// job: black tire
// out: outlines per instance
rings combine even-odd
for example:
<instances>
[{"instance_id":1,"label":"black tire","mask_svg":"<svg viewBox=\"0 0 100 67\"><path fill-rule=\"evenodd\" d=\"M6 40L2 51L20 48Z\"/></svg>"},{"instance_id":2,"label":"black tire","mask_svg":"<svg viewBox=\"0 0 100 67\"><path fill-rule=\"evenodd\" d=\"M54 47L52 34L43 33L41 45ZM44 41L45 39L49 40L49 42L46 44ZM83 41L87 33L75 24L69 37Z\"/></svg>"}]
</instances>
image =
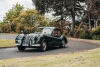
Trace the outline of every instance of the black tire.
<instances>
[{"instance_id":1,"label":"black tire","mask_svg":"<svg viewBox=\"0 0 100 67\"><path fill-rule=\"evenodd\" d=\"M59 45L60 48L65 48L66 46L66 41L64 40L62 40L62 44Z\"/></svg>"},{"instance_id":2,"label":"black tire","mask_svg":"<svg viewBox=\"0 0 100 67\"><path fill-rule=\"evenodd\" d=\"M17 46L18 50L20 51L24 51L25 49L25 47L23 46Z\"/></svg>"},{"instance_id":3,"label":"black tire","mask_svg":"<svg viewBox=\"0 0 100 67\"><path fill-rule=\"evenodd\" d=\"M43 40L41 43L40 51L41 50L43 52L45 52L47 49L47 44L46 40Z\"/></svg>"}]
</instances>

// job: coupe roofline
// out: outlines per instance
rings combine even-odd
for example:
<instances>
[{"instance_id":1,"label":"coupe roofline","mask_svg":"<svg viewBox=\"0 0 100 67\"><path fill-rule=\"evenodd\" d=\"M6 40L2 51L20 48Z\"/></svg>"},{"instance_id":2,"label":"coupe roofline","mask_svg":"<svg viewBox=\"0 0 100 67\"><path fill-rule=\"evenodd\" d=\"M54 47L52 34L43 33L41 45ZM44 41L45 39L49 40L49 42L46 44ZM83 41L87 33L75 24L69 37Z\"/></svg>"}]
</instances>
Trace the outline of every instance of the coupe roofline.
<instances>
[{"instance_id":1,"label":"coupe roofline","mask_svg":"<svg viewBox=\"0 0 100 67\"><path fill-rule=\"evenodd\" d=\"M58 27L38 27L41 28L45 28L54 29Z\"/></svg>"}]
</instances>

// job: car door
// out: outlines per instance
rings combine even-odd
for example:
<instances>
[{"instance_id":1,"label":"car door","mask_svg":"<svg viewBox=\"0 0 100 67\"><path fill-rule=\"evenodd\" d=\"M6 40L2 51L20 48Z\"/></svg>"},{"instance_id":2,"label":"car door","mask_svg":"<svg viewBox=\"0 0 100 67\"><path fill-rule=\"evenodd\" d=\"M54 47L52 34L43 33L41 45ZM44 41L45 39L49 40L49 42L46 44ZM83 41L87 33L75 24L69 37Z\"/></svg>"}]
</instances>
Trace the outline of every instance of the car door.
<instances>
[{"instance_id":1,"label":"car door","mask_svg":"<svg viewBox=\"0 0 100 67\"><path fill-rule=\"evenodd\" d=\"M53 42L54 46L56 46L60 44L61 42L61 37L60 39L61 35L61 31L58 29L54 29L53 33L52 34Z\"/></svg>"},{"instance_id":2,"label":"car door","mask_svg":"<svg viewBox=\"0 0 100 67\"><path fill-rule=\"evenodd\" d=\"M54 42L54 40L53 36L49 35L46 35L46 39L48 40L48 44L49 46L53 46Z\"/></svg>"},{"instance_id":3,"label":"car door","mask_svg":"<svg viewBox=\"0 0 100 67\"><path fill-rule=\"evenodd\" d=\"M48 46L52 46L53 42L53 37L51 36L53 29L47 28L43 29L43 32L42 33L44 34L42 38L40 39L46 39L48 42Z\"/></svg>"}]
</instances>

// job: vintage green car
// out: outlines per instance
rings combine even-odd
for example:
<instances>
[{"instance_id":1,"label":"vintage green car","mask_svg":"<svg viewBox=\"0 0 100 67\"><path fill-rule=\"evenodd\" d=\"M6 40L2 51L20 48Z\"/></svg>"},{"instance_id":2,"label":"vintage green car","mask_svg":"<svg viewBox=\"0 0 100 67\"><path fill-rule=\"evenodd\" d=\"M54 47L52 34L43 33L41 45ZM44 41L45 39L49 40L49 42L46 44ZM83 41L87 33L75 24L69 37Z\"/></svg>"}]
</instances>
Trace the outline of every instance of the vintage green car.
<instances>
[{"instance_id":1,"label":"vintage green car","mask_svg":"<svg viewBox=\"0 0 100 67\"><path fill-rule=\"evenodd\" d=\"M21 51L26 50L24 49L29 47L30 48L40 48L42 52L43 51L46 51L48 47L52 47L57 46L61 48L63 48L67 46L68 45L66 45L68 41L67 40L67 39L62 33L60 29L55 27L41 27L37 28L37 29L34 33L28 34L24 35L26 34L20 34L16 37L15 42L15 44L20 52Z\"/></svg>"}]
</instances>

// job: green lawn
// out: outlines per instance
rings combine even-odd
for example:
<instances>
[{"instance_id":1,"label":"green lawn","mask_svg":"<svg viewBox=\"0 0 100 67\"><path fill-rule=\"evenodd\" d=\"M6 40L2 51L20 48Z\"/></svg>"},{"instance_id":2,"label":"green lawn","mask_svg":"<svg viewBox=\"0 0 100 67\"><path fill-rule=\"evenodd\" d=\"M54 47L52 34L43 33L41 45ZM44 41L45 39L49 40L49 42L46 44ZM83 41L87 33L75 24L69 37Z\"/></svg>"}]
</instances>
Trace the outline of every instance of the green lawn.
<instances>
[{"instance_id":1,"label":"green lawn","mask_svg":"<svg viewBox=\"0 0 100 67\"><path fill-rule=\"evenodd\" d=\"M7 47L14 46L14 42L16 41L9 39L0 39L0 47Z\"/></svg>"},{"instance_id":2,"label":"green lawn","mask_svg":"<svg viewBox=\"0 0 100 67\"><path fill-rule=\"evenodd\" d=\"M64 54L54 55L43 56L37 57L22 58L10 59L4 60L0 60L0 67L100 67L100 48L98 49L92 50L83 52L75 53Z\"/></svg>"}]
</instances>

